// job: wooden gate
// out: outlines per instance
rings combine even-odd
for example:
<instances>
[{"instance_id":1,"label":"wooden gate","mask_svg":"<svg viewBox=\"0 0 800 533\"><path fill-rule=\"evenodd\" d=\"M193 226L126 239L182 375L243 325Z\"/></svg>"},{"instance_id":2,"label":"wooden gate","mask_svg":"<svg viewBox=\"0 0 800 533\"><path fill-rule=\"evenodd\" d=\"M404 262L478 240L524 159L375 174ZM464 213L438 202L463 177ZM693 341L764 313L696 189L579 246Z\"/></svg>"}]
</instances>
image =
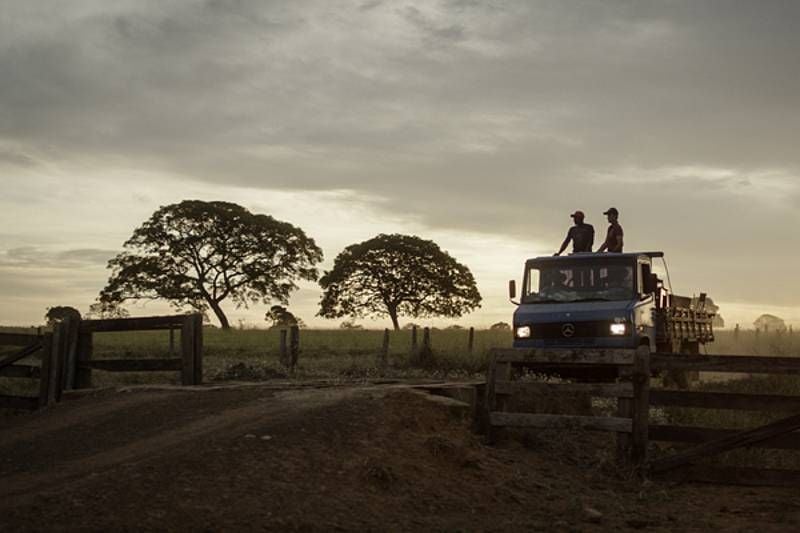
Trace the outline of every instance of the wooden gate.
<instances>
[{"instance_id":1,"label":"wooden gate","mask_svg":"<svg viewBox=\"0 0 800 533\"><path fill-rule=\"evenodd\" d=\"M680 480L734 484L800 486L800 470L774 469L758 466L702 465L703 460L735 449L748 447L787 450L800 450L800 402L800 396L683 390L665 390L651 389L650 394L650 406L684 407L721 410L762 411L791 415L765 425L745 430L651 424L649 428L649 439L654 441L690 443L696 446L650 461L647 470L652 476L662 476ZM654 372L677 371L705 371L725 373L800 375L800 357L727 356L723 355L686 357L669 354L654 354L651 359L651 367Z\"/></svg>"},{"instance_id":2,"label":"wooden gate","mask_svg":"<svg viewBox=\"0 0 800 533\"><path fill-rule=\"evenodd\" d=\"M493 351L487 382L487 394L483 427L490 442L496 440L498 430L505 428L580 429L617 433L619 455L635 465L641 465L646 460L648 413L649 375L649 348L639 350L541 349L522 350L514 349L498 349ZM509 396L521 393L545 394L559 396L581 394L585 396L617 399L616 416L592 416L558 413L533 413L507 412ZM587 370L596 374L608 376L605 383L568 382L552 383L536 381L524 381L517 379L523 370L536 374L551 374L568 375Z\"/></svg>"}]
</instances>

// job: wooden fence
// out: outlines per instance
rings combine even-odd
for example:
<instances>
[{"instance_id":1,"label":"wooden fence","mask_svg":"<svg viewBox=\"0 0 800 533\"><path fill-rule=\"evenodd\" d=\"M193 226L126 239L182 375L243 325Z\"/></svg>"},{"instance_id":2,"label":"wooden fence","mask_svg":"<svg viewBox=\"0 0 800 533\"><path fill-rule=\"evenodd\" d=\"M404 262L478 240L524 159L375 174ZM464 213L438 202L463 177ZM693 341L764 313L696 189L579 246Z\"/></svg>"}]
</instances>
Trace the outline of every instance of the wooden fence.
<instances>
[{"instance_id":1,"label":"wooden fence","mask_svg":"<svg viewBox=\"0 0 800 533\"><path fill-rule=\"evenodd\" d=\"M279 359L280 363L291 370L295 369L299 360L301 344L301 329L297 326L291 326L279 330ZM419 343L418 327L414 325L411 329L411 342L409 356L417 363L423 366L432 362L434 352L431 338L432 334L431 328L426 327L422 328L422 341ZM388 364L388 359L391 343L392 333L391 329L384 329L381 344L375 348L376 360L376 366L380 369L385 369ZM475 345L475 329L471 327L464 330L466 338L463 347L467 353L473 353Z\"/></svg>"},{"instance_id":2,"label":"wooden fence","mask_svg":"<svg viewBox=\"0 0 800 533\"><path fill-rule=\"evenodd\" d=\"M0 395L0 408L8 408L34 410L51 404L59 400L61 395L61 377L63 370L61 363L61 349L65 328L51 329L18 329L4 328L0 333L0 345L19 347L19 350L0 359L0 376L7 378L35 380L39 382L37 396L7 395ZM40 353L41 366L22 363L22 360Z\"/></svg>"},{"instance_id":3,"label":"wooden fence","mask_svg":"<svg viewBox=\"0 0 800 533\"><path fill-rule=\"evenodd\" d=\"M651 354L646 347L638 350L494 350L488 374L483 426L490 441L495 440L500 429L511 427L553 429L579 429L616 432L618 436L618 450L621 457L648 475L691 481L760 485L800 486L800 471L764 468L759 466L708 466L702 464L705 459L742 447L800 450L800 396L673 390L650 388L650 376L672 371L702 371L755 374L800 374L800 357L708 356L690 356L670 354ZM763 426L744 430L658 424L650 420L651 407L680 407L784 413L792 415ZM511 394L528 392L543 393L554 396L579 394L617 399L617 416L579 416L561 413L539 414L506 412ZM617 378L605 383L548 383L515 380L521 369L568 374L581 367L597 369L615 369ZM650 458L647 448L654 449L650 442L677 443L695 445L675 452L662 449L659 458Z\"/></svg>"},{"instance_id":4,"label":"wooden fence","mask_svg":"<svg viewBox=\"0 0 800 533\"><path fill-rule=\"evenodd\" d=\"M92 371L96 369L110 372L179 371L182 385L197 385L202 383L203 375L202 361L203 341L202 314L94 320L81 320L78 328L77 345L74 368L76 369L74 382L67 382L67 388L90 388L92 384ZM180 357L164 358L94 359L94 334L108 332L160 330L180 330L181 349Z\"/></svg>"},{"instance_id":5,"label":"wooden fence","mask_svg":"<svg viewBox=\"0 0 800 533\"><path fill-rule=\"evenodd\" d=\"M0 395L0 408L36 409L60 401L63 390L91 388L93 370L117 372L137 371L179 371L182 385L197 385L202 383L203 370L202 365L203 343L201 314L190 315L73 321L69 320L58 323L51 328L30 329L15 329L5 328L0 331L0 345L21 346L20 350L0 359L0 376L7 378L39 380L39 394L35 397L11 395ZM181 332L181 356L174 358L96 359L93 354L94 334L108 332L155 330L177 330ZM32 356L41 360L39 366L21 361Z\"/></svg>"}]
</instances>

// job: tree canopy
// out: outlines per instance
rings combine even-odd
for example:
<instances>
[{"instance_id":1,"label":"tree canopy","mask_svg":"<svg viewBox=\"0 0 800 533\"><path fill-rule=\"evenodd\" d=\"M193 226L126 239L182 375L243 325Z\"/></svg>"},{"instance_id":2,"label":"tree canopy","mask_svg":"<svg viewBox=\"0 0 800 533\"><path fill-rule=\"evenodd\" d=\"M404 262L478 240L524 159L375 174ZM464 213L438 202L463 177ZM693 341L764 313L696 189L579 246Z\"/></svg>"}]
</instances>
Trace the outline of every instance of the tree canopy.
<instances>
[{"instance_id":1,"label":"tree canopy","mask_svg":"<svg viewBox=\"0 0 800 533\"><path fill-rule=\"evenodd\" d=\"M285 307L280 305L273 305L265 315L265 320L271 323L271 329L288 327L297 325L299 327L305 327L305 325L301 319L297 317Z\"/></svg>"},{"instance_id":2,"label":"tree canopy","mask_svg":"<svg viewBox=\"0 0 800 533\"><path fill-rule=\"evenodd\" d=\"M369 240L349 246L336 257L333 268L325 273L320 280L323 292L318 315L328 318L349 317L356 318L369 316L390 318L395 329L399 329L399 315L417 318L437 316L458 317L480 306L481 298L473 276L467 267L457 261L432 241L413 236L394 234L381 234Z\"/></svg>"},{"instance_id":3,"label":"tree canopy","mask_svg":"<svg viewBox=\"0 0 800 533\"><path fill-rule=\"evenodd\" d=\"M228 298L239 307L247 307L250 303L275 301L286 303L298 280L316 280L318 273L315 265L322 260L322 251L301 229L263 214L254 214L237 204L217 201L186 200L180 203L162 207L137 229L124 245L125 250L108 263L112 273L107 285L100 294L99 303L109 305L137 299L165 299L178 309L189 307L201 312L211 309L225 330L231 326L220 304Z\"/></svg>"},{"instance_id":4,"label":"tree canopy","mask_svg":"<svg viewBox=\"0 0 800 533\"><path fill-rule=\"evenodd\" d=\"M45 315L45 319L48 324L51 324L69 319L72 320L81 320L81 313L76 308L69 306L53 306L48 309Z\"/></svg>"}]
</instances>

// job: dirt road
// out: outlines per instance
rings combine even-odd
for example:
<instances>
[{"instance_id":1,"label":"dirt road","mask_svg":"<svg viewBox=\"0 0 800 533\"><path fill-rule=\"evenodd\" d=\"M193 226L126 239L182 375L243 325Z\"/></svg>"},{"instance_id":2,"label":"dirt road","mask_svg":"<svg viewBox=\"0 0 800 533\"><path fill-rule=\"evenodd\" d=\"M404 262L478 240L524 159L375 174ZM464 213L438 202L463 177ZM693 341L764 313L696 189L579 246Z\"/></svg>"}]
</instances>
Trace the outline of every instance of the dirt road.
<instances>
[{"instance_id":1,"label":"dirt road","mask_svg":"<svg viewBox=\"0 0 800 533\"><path fill-rule=\"evenodd\" d=\"M39 414L0 418L0 531L105 531L158 530L227 531L250 530L581 530L640 529L672 531L715 529L780 531L800 528L800 504L792 490L647 486L615 476L602 456L578 437L565 440L542 438L522 445L511 443L498 448L485 447L452 411L396 386L286 387L267 385L202 391L166 390L105 391L65 402Z\"/></svg>"}]
</instances>

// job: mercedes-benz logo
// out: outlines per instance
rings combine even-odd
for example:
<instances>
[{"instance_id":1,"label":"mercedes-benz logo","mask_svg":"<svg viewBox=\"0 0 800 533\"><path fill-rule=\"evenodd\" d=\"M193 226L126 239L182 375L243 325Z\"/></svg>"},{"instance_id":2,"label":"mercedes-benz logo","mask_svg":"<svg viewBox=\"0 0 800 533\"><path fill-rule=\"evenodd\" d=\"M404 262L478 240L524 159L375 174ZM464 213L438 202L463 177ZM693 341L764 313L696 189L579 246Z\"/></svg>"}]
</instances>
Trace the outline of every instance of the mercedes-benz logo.
<instances>
[{"instance_id":1,"label":"mercedes-benz logo","mask_svg":"<svg viewBox=\"0 0 800 533\"><path fill-rule=\"evenodd\" d=\"M561 331L563 336L569 338L574 336L575 332L575 328L574 324L570 323L567 323L562 325Z\"/></svg>"}]
</instances>

